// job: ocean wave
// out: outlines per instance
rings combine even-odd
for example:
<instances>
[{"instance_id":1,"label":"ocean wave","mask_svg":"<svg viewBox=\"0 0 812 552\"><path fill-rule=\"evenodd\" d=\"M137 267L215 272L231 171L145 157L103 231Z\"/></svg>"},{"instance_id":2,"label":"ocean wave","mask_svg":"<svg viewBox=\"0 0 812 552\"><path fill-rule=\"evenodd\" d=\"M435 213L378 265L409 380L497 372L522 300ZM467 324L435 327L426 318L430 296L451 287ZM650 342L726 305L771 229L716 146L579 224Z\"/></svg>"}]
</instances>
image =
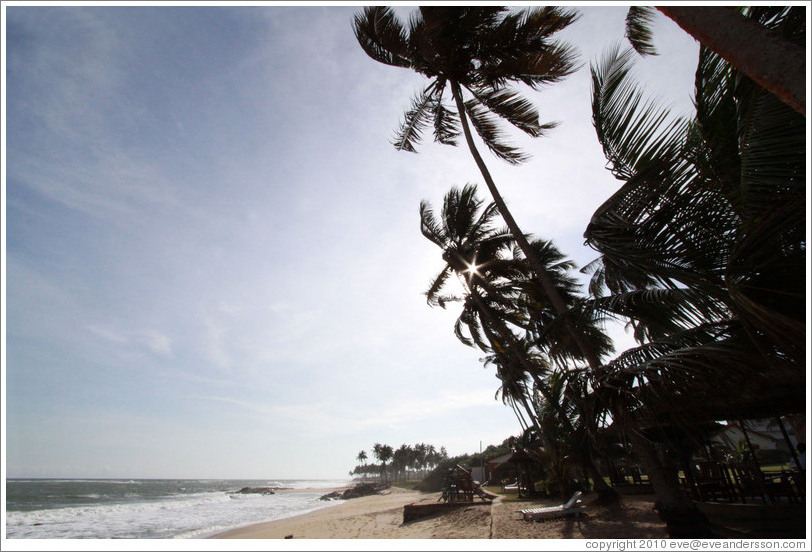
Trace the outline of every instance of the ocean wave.
<instances>
[{"instance_id":1,"label":"ocean wave","mask_svg":"<svg viewBox=\"0 0 812 552\"><path fill-rule=\"evenodd\" d=\"M291 516L333 505L319 500L319 493L286 493L271 495L251 495L248 500L234 500L227 492L217 491L122 503L98 503L40 510L7 512L7 538L191 538L218 533L234 527Z\"/></svg>"}]
</instances>

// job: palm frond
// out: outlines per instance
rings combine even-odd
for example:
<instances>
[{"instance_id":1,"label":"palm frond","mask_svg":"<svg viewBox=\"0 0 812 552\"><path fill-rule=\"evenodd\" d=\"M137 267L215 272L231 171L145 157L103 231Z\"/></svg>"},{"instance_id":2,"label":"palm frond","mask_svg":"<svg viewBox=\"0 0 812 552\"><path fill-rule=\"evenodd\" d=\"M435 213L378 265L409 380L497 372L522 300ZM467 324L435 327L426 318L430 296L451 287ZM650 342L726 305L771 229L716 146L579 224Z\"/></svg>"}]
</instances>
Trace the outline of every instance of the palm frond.
<instances>
[{"instance_id":1,"label":"palm frond","mask_svg":"<svg viewBox=\"0 0 812 552\"><path fill-rule=\"evenodd\" d=\"M378 6L364 8L363 12L354 16L353 29L357 40L364 51L374 60L392 66L407 68L411 66L408 50L408 37L404 28L395 15L391 8Z\"/></svg>"},{"instance_id":2,"label":"palm frond","mask_svg":"<svg viewBox=\"0 0 812 552\"><path fill-rule=\"evenodd\" d=\"M539 114L531 102L517 93L509 90L497 90L488 88L480 89L472 89L468 89L480 103L497 115L532 137L539 137L547 130L556 127L555 123L539 124Z\"/></svg>"},{"instance_id":3,"label":"palm frond","mask_svg":"<svg viewBox=\"0 0 812 552\"><path fill-rule=\"evenodd\" d=\"M411 108L404 114L404 118L399 127L392 141L396 149L411 152L416 152L416 147L422 138L422 134L428 125L431 113L434 106L434 100L432 96L434 87L431 85L414 97L413 96Z\"/></svg>"},{"instance_id":4,"label":"palm frond","mask_svg":"<svg viewBox=\"0 0 812 552\"><path fill-rule=\"evenodd\" d=\"M442 213L444 226L447 230L449 237L458 244L462 244L466 241L466 237L474 230L474 222L481 217L478 213L485 201L477 197L475 184L467 184L461 189L454 187L445 195ZM487 231L487 226L481 229Z\"/></svg>"},{"instance_id":5,"label":"palm frond","mask_svg":"<svg viewBox=\"0 0 812 552\"><path fill-rule=\"evenodd\" d=\"M635 337L638 342L651 341L710 322L721 322L730 319L732 315L727 305L699 290L688 288L653 288L614 294L608 297L589 300L582 304L581 308L598 313L607 314L634 321Z\"/></svg>"},{"instance_id":6,"label":"palm frond","mask_svg":"<svg viewBox=\"0 0 812 552\"><path fill-rule=\"evenodd\" d=\"M778 410L803 411L803 393L797 393L797 386L803 386L804 371L763 358L748 339L744 338L740 327L735 323L711 324L627 351L607 366L607 372L601 377L602 385L617 386L627 389L626 394L647 416L676 423L676 418L728 419L740 417L749 418L765 417ZM632 388L621 382L632 376L638 385Z\"/></svg>"},{"instance_id":7,"label":"palm frond","mask_svg":"<svg viewBox=\"0 0 812 552\"><path fill-rule=\"evenodd\" d=\"M482 139L486 146L498 157L511 164L519 164L529 159L529 156L517 148L510 145L506 142L502 132L494 119L482 105L473 100L468 100L465 104L466 111L477 133Z\"/></svg>"},{"instance_id":8,"label":"palm frond","mask_svg":"<svg viewBox=\"0 0 812 552\"><path fill-rule=\"evenodd\" d=\"M701 45L695 80L694 103L696 107L696 119L687 134L686 154L703 180L710 186L718 188L731 202L736 210L740 210L741 199L740 195L741 165L739 146L739 126L736 114L736 102L734 96L735 83L737 79L736 73L725 60Z\"/></svg>"},{"instance_id":9,"label":"palm frond","mask_svg":"<svg viewBox=\"0 0 812 552\"><path fill-rule=\"evenodd\" d=\"M434 140L440 144L456 146L458 137L460 133L460 123L458 115L453 111L446 108L442 102L442 95L435 100L432 111L434 126Z\"/></svg>"},{"instance_id":10,"label":"palm frond","mask_svg":"<svg viewBox=\"0 0 812 552\"><path fill-rule=\"evenodd\" d=\"M455 322L454 327L454 334L460 342L470 347L476 346L475 339L467 337L465 334L464 328L468 328L469 333L477 332L475 320L472 320L472 313L469 311L464 309ZM482 339L477 339L478 342L482 343ZM486 349L482 350L487 350L488 345L485 345Z\"/></svg>"},{"instance_id":11,"label":"palm frond","mask_svg":"<svg viewBox=\"0 0 812 552\"><path fill-rule=\"evenodd\" d=\"M444 296L440 295L440 291L442 290L452 273L449 267L445 266L431 281L425 294L427 298L427 303L432 306L436 305L445 308L445 303L453 300L453 296Z\"/></svg>"},{"instance_id":12,"label":"palm frond","mask_svg":"<svg viewBox=\"0 0 812 552\"><path fill-rule=\"evenodd\" d=\"M643 96L629 76L633 54L631 48L623 51L616 45L608 50L603 60L597 65L592 65L591 70L593 84L592 97L593 125L608 162L608 168L618 179L627 179L652 160L674 154L679 149L687 127L687 121L680 119L669 121L670 115L668 111L659 107L656 102L644 100Z\"/></svg>"},{"instance_id":13,"label":"palm frond","mask_svg":"<svg viewBox=\"0 0 812 552\"><path fill-rule=\"evenodd\" d=\"M428 239L440 247L444 247L448 239L448 235L437 219L428 201L422 200L419 207L421 233Z\"/></svg>"},{"instance_id":14,"label":"palm frond","mask_svg":"<svg viewBox=\"0 0 812 552\"><path fill-rule=\"evenodd\" d=\"M541 84L556 82L577 70L578 55L575 49L550 40L551 35L565 28L579 18L579 13L562 8L546 6L541 8L528 9L505 16L501 22L480 36L478 55L480 62L478 73L488 85L498 88L509 82L523 82L534 88Z\"/></svg>"},{"instance_id":15,"label":"palm frond","mask_svg":"<svg viewBox=\"0 0 812 552\"><path fill-rule=\"evenodd\" d=\"M651 23L653 22L655 12L654 8L642 6L630 6L626 16L625 31L625 35L636 52L642 56L653 55L658 55L652 41Z\"/></svg>"}]
</instances>

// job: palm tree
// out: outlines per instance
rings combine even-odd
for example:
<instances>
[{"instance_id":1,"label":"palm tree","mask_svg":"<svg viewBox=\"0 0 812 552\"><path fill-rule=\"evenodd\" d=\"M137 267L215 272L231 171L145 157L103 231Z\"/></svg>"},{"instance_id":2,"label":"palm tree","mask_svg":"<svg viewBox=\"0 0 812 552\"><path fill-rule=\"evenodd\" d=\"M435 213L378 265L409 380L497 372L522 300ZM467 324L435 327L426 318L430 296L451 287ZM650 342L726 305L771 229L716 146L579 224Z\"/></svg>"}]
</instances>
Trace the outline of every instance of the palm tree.
<instances>
[{"instance_id":1,"label":"palm tree","mask_svg":"<svg viewBox=\"0 0 812 552\"><path fill-rule=\"evenodd\" d=\"M534 89L542 85L560 81L576 69L576 56L571 47L551 40L550 36L565 28L578 18L577 13L550 6L509 13L502 7L421 7L418 15L411 17L407 30L389 7L367 7L354 19L354 31L359 44L372 59L391 66L412 69L432 80L415 98L394 139L395 148L407 151L414 151L429 123L433 123L434 140L442 144L455 145L461 132L500 213L557 313L564 314L567 307L524 234L511 214L474 142L471 125L488 148L499 158L515 164L526 160L526 155L505 140L493 115L535 138L556 125L540 123L538 113L531 103L509 87L513 83L523 83ZM592 366L600 366L600 359L591 343L575 329L570 329L572 337ZM444 103L447 91L451 94L452 108Z\"/></svg>"},{"instance_id":2,"label":"palm tree","mask_svg":"<svg viewBox=\"0 0 812 552\"><path fill-rule=\"evenodd\" d=\"M548 394L549 384L545 380L551 365L534 342L515 334L535 329L542 336L549 349L558 350L548 343L555 337L555 331L545 331L550 322L536 319L544 310L544 305L533 295L534 287L527 282L529 272L526 261L515 250L511 251L512 237L508 232L494 228L491 223L496 214L494 203L486 205L476 197L476 186L469 184L462 189L452 188L445 196L439 219L426 201L420 203L421 230L425 236L443 250L444 267L431 283L426 294L430 304L443 306L451 300L462 301L463 309L455 325L455 334L466 345L478 347L491 355L485 360L496 367L497 378L502 382L498 395L512 407L524 430L539 423L540 416L531 399L534 393L543 393L548 404L559 406L556 397ZM555 276L564 293L574 301L574 283L565 273L573 265L563 261L560 253L550 242L534 242L533 246L549 263L546 270ZM603 480L591 459L586 464L604 501L609 502L620 498ZM452 274L458 276L464 297L442 294ZM587 326L602 337L595 341L604 347L604 352L611 351L610 343L602 333ZM576 355L564 347L556 353L562 360Z\"/></svg>"},{"instance_id":3,"label":"palm tree","mask_svg":"<svg viewBox=\"0 0 812 552\"><path fill-rule=\"evenodd\" d=\"M406 472L411 463L413 455L413 452L410 445L402 444L398 449L394 450L392 458L392 465L394 472L394 476L396 479L403 480L407 479Z\"/></svg>"},{"instance_id":4,"label":"palm tree","mask_svg":"<svg viewBox=\"0 0 812 552\"><path fill-rule=\"evenodd\" d=\"M593 268L593 292L604 290L609 293L593 302L593 308L629 319L641 344L609 363L596 384L617 389L615 410L655 423L690 424L693 420L738 418L750 415L778 415L804 409L804 348L805 258L804 118L703 46L696 75L696 117L668 123L668 113L646 102L628 77L632 53L613 49L598 67L593 68L593 122L613 173L624 184L594 215L584 237L602 255ZM662 514L670 510L682 516L688 508L674 479L652 472ZM632 435L652 466L656 462L649 443L633 430ZM792 32L797 23L792 15L770 21L777 35L785 22ZM753 8L751 16L763 19L770 9Z\"/></svg>"},{"instance_id":5,"label":"palm tree","mask_svg":"<svg viewBox=\"0 0 812 552\"><path fill-rule=\"evenodd\" d=\"M745 78L709 50L702 47L697 75L696 119L669 125L664 138L660 122L665 117L640 104L640 94L629 85L630 52L611 51L601 68L595 70L594 116L598 133L616 176L625 183L593 216L585 235L589 244L602 253L592 288L605 287L611 294L597 304L606 311L633 317L640 342L674 339L681 334L692 344L703 335L714 342L738 335L771 364L797 370L803 366L805 347L804 299L805 295L805 196L804 177L805 139L803 118Z\"/></svg>"},{"instance_id":6,"label":"palm tree","mask_svg":"<svg viewBox=\"0 0 812 552\"><path fill-rule=\"evenodd\" d=\"M415 458L415 467L419 472L421 476L425 475L425 471L427 467L428 463L429 446L423 442L417 444L413 447Z\"/></svg>"},{"instance_id":7,"label":"palm tree","mask_svg":"<svg viewBox=\"0 0 812 552\"><path fill-rule=\"evenodd\" d=\"M388 480L386 465L393 457L393 450L391 446L383 444L375 443L373 447L373 453L381 463L381 474L384 481Z\"/></svg>"},{"instance_id":8,"label":"palm tree","mask_svg":"<svg viewBox=\"0 0 812 552\"><path fill-rule=\"evenodd\" d=\"M363 464L364 468L366 467L366 461L368 458L367 454L365 450L361 450L358 454L357 456L357 460Z\"/></svg>"},{"instance_id":9,"label":"palm tree","mask_svg":"<svg viewBox=\"0 0 812 552\"><path fill-rule=\"evenodd\" d=\"M536 446L528 448L541 458L547 470L549 478L562 496L569 496L571 473L574 467L582 465L581 457L584 450L584 444L579 437L579 417L575 404L568 400L565 394L567 380L570 372L558 369L551 372L545 380L546 389L543 394L537 389L532 397L538 416L538 424L525 433L525 442L535 437Z\"/></svg>"}]
</instances>

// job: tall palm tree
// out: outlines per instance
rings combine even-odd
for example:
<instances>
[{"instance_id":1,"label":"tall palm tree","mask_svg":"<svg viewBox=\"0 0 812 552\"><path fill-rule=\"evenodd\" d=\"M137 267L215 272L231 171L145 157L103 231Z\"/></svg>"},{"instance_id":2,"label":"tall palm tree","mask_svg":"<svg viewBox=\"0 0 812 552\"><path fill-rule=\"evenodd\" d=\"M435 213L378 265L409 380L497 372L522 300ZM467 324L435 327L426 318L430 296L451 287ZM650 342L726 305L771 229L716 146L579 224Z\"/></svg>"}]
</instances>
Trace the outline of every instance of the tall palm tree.
<instances>
[{"instance_id":1,"label":"tall palm tree","mask_svg":"<svg viewBox=\"0 0 812 552\"><path fill-rule=\"evenodd\" d=\"M561 314L567 311L567 306L509 210L474 142L471 125L487 147L499 158L514 164L524 161L527 156L507 142L500 130L494 115L533 137L539 136L556 125L539 123L539 114L529 101L510 88L513 83L523 83L533 88L560 81L576 69L576 54L570 46L551 40L551 36L579 18L576 12L550 6L509 13L504 7L421 7L418 15L412 16L406 28L389 7L367 7L354 19L354 31L359 44L372 59L391 66L412 69L432 80L415 98L394 139L395 148L413 152L425 129L432 123L434 140L442 144L455 145L461 132L500 213L556 311ZM589 341L575 329L570 329L573 338L593 366L600 366L600 358ZM450 91L452 106L445 103Z\"/></svg>"},{"instance_id":2,"label":"tall palm tree","mask_svg":"<svg viewBox=\"0 0 812 552\"><path fill-rule=\"evenodd\" d=\"M463 303L462 311L455 325L455 334L465 344L477 347L491 355L486 362L495 365L497 378L502 382L500 391L503 401L512 407L524 429L539 422L540 416L531 399L534 393L544 394L547 404L559 406L556 397L548 394L549 386L545 379L551 366L533 341L521 336L532 327L543 332L547 341L555 332L544 332L545 321L531 321L544 309L532 295L534 288L526 283L529 271L525 260L512 247L512 237L507 231L495 229L491 223L496 214L494 203L486 205L476 195L476 187L469 184L462 189L452 188L445 196L439 219L426 201L420 204L421 230L425 237L442 248L445 266L433 280L426 293L429 303L444 306L450 301L457 300ZM561 261L562 256L552 244L539 242L533 244L551 264L546 269L557 276L565 293L575 293L566 286L573 283L563 274L571 265ZM603 480L590 457L591 475L604 501L619 499ZM456 275L462 289L462 297L442 294L452 275ZM608 342L604 336L601 342L608 347ZM560 358L568 358L562 352Z\"/></svg>"}]
</instances>

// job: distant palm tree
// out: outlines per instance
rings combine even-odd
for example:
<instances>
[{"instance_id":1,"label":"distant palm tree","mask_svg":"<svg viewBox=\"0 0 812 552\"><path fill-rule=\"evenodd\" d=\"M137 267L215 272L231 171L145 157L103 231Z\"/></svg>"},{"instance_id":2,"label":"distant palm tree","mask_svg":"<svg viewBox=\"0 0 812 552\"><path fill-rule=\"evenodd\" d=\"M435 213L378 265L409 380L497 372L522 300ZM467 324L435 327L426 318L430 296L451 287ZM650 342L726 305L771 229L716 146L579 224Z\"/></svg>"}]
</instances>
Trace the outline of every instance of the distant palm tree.
<instances>
[{"instance_id":1,"label":"distant palm tree","mask_svg":"<svg viewBox=\"0 0 812 552\"><path fill-rule=\"evenodd\" d=\"M373 453L381 463L381 474L384 481L388 480L387 471L387 463L393 458L393 450L391 446L383 444L375 443L373 447Z\"/></svg>"},{"instance_id":2,"label":"distant palm tree","mask_svg":"<svg viewBox=\"0 0 812 552\"><path fill-rule=\"evenodd\" d=\"M365 450L361 450L358 454L356 459L364 465L360 468L363 469L365 474L366 468L366 461L368 458L367 454Z\"/></svg>"},{"instance_id":3,"label":"distant palm tree","mask_svg":"<svg viewBox=\"0 0 812 552\"><path fill-rule=\"evenodd\" d=\"M567 307L524 234L511 214L474 142L469 121L485 144L497 157L514 164L524 161L527 156L506 142L493 115L535 138L556 125L540 123L538 113L531 103L509 87L514 83L523 83L533 88L560 81L576 69L576 53L569 46L550 40L552 35L573 23L578 17L576 12L550 6L509 13L502 7L421 7L418 15L412 17L406 29L389 7L367 7L354 19L354 31L359 44L370 57L384 64L415 70L432 80L427 87L415 97L394 140L395 146L401 150L414 151L428 125L432 123L435 142L456 145L460 130L498 209L557 313L563 314ZM572 328L571 334L593 366L600 366L600 358L586 338ZM444 103L446 92L450 92L453 109Z\"/></svg>"}]
</instances>

